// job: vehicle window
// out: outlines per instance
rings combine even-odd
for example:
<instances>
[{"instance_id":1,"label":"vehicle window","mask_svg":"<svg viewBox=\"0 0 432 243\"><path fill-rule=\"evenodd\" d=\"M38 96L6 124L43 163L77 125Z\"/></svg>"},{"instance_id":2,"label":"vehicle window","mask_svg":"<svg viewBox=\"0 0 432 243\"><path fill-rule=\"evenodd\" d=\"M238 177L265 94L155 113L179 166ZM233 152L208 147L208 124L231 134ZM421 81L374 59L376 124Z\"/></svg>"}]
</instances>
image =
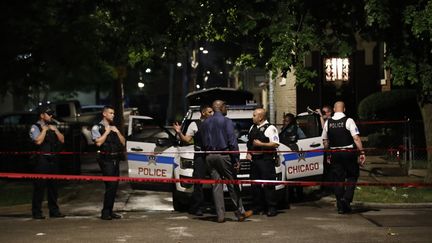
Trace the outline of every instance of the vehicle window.
<instances>
[{"instance_id":1,"label":"vehicle window","mask_svg":"<svg viewBox=\"0 0 432 243\"><path fill-rule=\"evenodd\" d=\"M58 104L56 107L56 114L54 114L58 117L68 117L72 114L70 114L69 104Z\"/></svg>"},{"instance_id":2,"label":"vehicle window","mask_svg":"<svg viewBox=\"0 0 432 243\"><path fill-rule=\"evenodd\" d=\"M5 117L4 116L2 123L2 124L9 125L15 125L19 124L19 123L21 117L21 115L13 115Z\"/></svg>"},{"instance_id":3,"label":"vehicle window","mask_svg":"<svg viewBox=\"0 0 432 243\"><path fill-rule=\"evenodd\" d=\"M156 143L157 139L164 138L169 138L169 134L154 121L156 120L150 119L133 119L132 124L132 133L129 138L129 140L138 141L143 142Z\"/></svg>"},{"instance_id":4,"label":"vehicle window","mask_svg":"<svg viewBox=\"0 0 432 243\"><path fill-rule=\"evenodd\" d=\"M307 138L317 137L321 136L322 129L318 118L314 115L308 115L304 116L298 116L297 119L297 123L300 129L303 131Z\"/></svg>"}]
</instances>

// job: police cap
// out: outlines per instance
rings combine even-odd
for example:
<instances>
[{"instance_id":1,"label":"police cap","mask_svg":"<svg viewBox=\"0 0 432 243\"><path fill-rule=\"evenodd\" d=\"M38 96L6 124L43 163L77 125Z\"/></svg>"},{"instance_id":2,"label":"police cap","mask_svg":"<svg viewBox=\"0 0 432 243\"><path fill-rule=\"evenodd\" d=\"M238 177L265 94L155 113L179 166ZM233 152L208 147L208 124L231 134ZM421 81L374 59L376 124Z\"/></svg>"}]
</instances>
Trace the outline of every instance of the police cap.
<instances>
[{"instance_id":1,"label":"police cap","mask_svg":"<svg viewBox=\"0 0 432 243\"><path fill-rule=\"evenodd\" d=\"M54 110L49 106L40 106L38 109L38 113L41 114L45 113L49 115L53 115L54 114Z\"/></svg>"}]
</instances>

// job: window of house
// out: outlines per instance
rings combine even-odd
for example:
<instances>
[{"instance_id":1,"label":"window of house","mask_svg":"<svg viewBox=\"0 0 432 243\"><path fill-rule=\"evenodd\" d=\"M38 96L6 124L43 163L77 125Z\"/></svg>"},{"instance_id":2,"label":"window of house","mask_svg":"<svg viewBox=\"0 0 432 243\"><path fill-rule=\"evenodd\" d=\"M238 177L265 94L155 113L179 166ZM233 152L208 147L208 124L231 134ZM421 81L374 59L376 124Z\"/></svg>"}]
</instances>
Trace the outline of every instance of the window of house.
<instances>
[{"instance_id":1,"label":"window of house","mask_svg":"<svg viewBox=\"0 0 432 243\"><path fill-rule=\"evenodd\" d=\"M326 81L348 81L349 79L349 67L350 63L348 58L325 58L324 62L325 74Z\"/></svg>"}]
</instances>

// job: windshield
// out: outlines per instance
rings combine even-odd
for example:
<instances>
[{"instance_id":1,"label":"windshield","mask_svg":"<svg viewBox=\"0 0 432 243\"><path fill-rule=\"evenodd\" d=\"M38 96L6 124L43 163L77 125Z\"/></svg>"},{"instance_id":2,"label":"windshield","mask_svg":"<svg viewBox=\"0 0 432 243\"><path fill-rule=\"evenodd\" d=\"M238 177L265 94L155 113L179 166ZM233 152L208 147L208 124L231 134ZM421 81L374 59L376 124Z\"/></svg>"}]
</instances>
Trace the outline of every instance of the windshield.
<instances>
[{"instance_id":1,"label":"windshield","mask_svg":"<svg viewBox=\"0 0 432 243\"><path fill-rule=\"evenodd\" d=\"M156 143L157 140L163 138L170 138L170 136L168 132L162 127L158 125L156 121L152 119L144 119L134 118L132 121L132 133L129 137L128 140L133 141Z\"/></svg>"}]
</instances>

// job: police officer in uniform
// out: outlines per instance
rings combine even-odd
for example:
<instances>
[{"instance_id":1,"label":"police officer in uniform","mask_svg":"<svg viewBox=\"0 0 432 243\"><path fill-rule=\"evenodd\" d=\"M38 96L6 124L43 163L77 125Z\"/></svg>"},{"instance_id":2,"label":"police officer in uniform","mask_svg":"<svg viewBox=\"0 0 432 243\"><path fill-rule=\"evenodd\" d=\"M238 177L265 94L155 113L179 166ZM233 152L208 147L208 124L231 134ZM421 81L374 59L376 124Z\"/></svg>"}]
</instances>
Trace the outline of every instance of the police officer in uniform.
<instances>
[{"instance_id":1,"label":"police officer in uniform","mask_svg":"<svg viewBox=\"0 0 432 243\"><path fill-rule=\"evenodd\" d=\"M98 146L100 150L98 161L100 167L102 171L103 176L120 176L119 167L119 163L123 155L125 143L125 139L124 137L113 123L114 115L114 108L111 106L104 106L102 113L103 118L99 124L93 126L92 131L92 138L95 142L96 146ZM101 214L101 219L105 220L120 219L121 216L113 212L113 208L119 181L105 181L105 190L103 206Z\"/></svg>"},{"instance_id":2,"label":"police officer in uniform","mask_svg":"<svg viewBox=\"0 0 432 243\"><path fill-rule=\"evenodd\" d=\"M266 110L259 108L253 112L253 118L252 118L254 125L250 128L247 145L248 149L247 159L252 160L251 167L251 179L256 180L276 180L275 164L277 155L276 150L279 145L279 138L277 129L266 120ZM276 216L277 212L276 208L277 204L275 196L275 185L260 185L254 184L252 187L254 203L254 213L259 214L267 208L267 216L271 217Z\"/></svg>"},{"instance_id":3,"label":"police officer in uniform","mask_svg":"<svg viewBox=\"0 0 432 243\"><path fill-rule=\"evenodd\" d=\"M329 161L331 165L331 171L335 182L348 182L348 185L337 185L334 187L334 191L337 201L337 209L339 214L350 213L352 210L350 204L354 198L355 184L359 176L359 166L363 166L365 162L365 154L363 149L361 140L359 135L359 131L353 119L346 117L344 113L345 109L345 105L343 101L339 101L334 104L334 116L327 120L323 129L322 137L325 148L330 150L331 159L326 161Z\"/></svg>"},{"instance_id":4,"label":"police officer in uniform","mask_svg":"<svg viewBox=\"0 0 432 243\"><path fill-rule=\"evenodd\" d=\"M213 109L208 105L201 105L200 109L201 115L200 120L195 121L189 124L188 128L185 135L181 131L181 125L176 122L173 126L180 140L184 142L189 144L194 143L194 150L199 153L194 154L193 174L193 178L198 179L206 178L205 177L207 173L207 167L205 161L205 154L199 152L203 151L202 143L201 139L200 130L201 123L207 118L213 115ZM189 213L198 216L202 216L203 214L201 208L204 198L202 184L196 183L194 186L194 190L192 194L192 198L191 204L189 209Z\"/></svg>"},{"instance_id":5,"label":"police officer in uniform","mask_svg":"<svg viewBox=\"0 0 432 243\"><path fill-rule=\"evenodd\" d=\"M36 146L39 153L35 156L36 164L34 170L35 173L40 174L59 174L58 159L57 154L60 150L61 146L64 142L64 136L57 128L53 122L52 119L54 112L50 107L46 106L38 108L39 114L39 120L30 128L30 137ZM56 218L65 217L65 215L60 212L57 202L58 194L56 180L44 180L40 179L34 181L34 186L32 202L32 215L34 219L45 219L41 208L45 190L47 188L47 194L49 213L49 217Z\"/></svg>"}]
</instances>

